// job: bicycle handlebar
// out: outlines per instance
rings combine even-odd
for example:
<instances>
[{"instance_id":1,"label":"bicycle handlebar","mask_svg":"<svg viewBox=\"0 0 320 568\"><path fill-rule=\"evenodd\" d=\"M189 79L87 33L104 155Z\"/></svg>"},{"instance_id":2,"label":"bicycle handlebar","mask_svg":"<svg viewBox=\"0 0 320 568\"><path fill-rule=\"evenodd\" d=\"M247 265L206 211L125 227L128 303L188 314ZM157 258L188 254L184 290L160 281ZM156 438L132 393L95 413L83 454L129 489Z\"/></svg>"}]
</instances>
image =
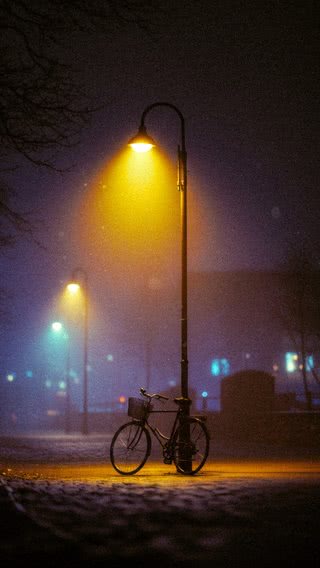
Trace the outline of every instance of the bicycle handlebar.
<instances>
[{"instance_id":1,"label":"bicycle handlebar","mask_svg":"<svg viewBox=\"0 0 320 568\"><path fill-rule=\"evenodd\" d=\"M141 387L140 389L140 393L144 396L151 399L152 398L154 398L160 400L169 400L169 397L163 396L165 395L155 394L150 394L145 391L147 390Z\"/></svg>"}]
</instances>

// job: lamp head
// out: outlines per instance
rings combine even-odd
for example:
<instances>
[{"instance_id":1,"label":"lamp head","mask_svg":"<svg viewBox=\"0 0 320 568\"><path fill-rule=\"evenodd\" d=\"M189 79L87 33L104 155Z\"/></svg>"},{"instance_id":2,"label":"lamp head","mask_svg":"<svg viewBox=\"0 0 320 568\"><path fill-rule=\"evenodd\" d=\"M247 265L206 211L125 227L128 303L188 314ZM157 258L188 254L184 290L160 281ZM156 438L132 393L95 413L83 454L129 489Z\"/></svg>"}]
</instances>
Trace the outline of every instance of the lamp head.
<instances>
[{"instance_id":1,"label":"lamp head","mask_svg":"<svg viewBox=\"0 0 320 568\"><path fill-rule=\"evenodd\" d=\"M68 291L72 294L76 294L79 290L80 289L80 285L76 282L74 281L72 281L68 283L67 287Z\"/></svg>"},{"instance_id":2,"label":"lamp head","mask_svg":"<svg viewBox=\"0 0 320 568\"><path fill-rule=\"evenodd\" d=\"M141 153L147 152L152 149L155 145L154 140L148 135L144 124L141 124L138 132L134 137L129 140L128 145L132 147L134 151Z\"/></svg>"},{"instance_id":3,"label":"lamp head","mask_svg":"<svg viewBox=\"0 0 320 568\"><path fill-rule=\"evenodd\" d=\"M51 326L52 330L57 333L61 332L63 328L62 322L56 321L51 324Z\"/></svg>"}]
</instances>

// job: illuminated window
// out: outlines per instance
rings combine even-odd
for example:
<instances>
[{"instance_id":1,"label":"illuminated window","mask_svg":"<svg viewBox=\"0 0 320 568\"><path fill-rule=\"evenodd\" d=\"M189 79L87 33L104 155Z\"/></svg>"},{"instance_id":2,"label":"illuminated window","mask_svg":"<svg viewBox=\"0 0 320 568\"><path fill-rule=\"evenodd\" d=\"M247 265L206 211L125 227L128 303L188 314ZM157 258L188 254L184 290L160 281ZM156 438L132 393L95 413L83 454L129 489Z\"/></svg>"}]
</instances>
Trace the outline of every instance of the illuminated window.
<instances>
[{"instance_id":1,"label":"illuminated window","mask_svg":"<svg viewBox=\"0 0 320 568\"><path fill-rule=\"evenodd\" d=\"M220 360L216 359L212 361L211 366L211 374L214 376L219 376L220 372L220 366L219 361Z\"/></svg>"},{"instance_id":2,"label":"illuminated window","mask_svg":"<svg viewBox=\"0 0 320 568\"><path fill-rule=\"evenodd\" d=\"M295 353L291 352L287 352L285 355L285 363L286 371L289 373L295 372L298 368L298 355Z\"/></svg>"},{"instance_id":3,"label":"illuminated window","mask_svg":"<svg viewBox=\"0 0 320 568\"><path fill-rule=\"evenodd\" d=\"M310 370L314 369L314 359L313 355L308 355L306 358L306 370L308 371L312 371Z\"/></svg>"},{"instance_id":4,"label":"illuminated window","mask_svg":"<svg viewBox=\"0 0 320 568\"><path fill-rule=\"evenodd\" d=\"M9 382L13 382L14 381L16 377L16 373L8 373L6 379L7 377L7 381Z\"/></svg>"},{"instance_id":5,"label":"illuminated window","mask_svg":"<svg viewBox=\"0 0 320 568\"><path fill-rule=\"evenodd\" d=\"M230 371L230 366L229 362L226 358L222 358L221 361L221 374L224 375L228 375Z\"/></svg>"},{"instance_id":6,"label":"illuminated window","mask_svg":"<svg viewBox=\"0 0 320 568\"><path fill-rule=\"evenodd\" d=\"M47 415L48 416L57 416L61 413L58 410L50 409L49 410L48 409L46 413Z\"/></svg>"},{"instance_id":7,"label":"illuminated window","mask_svg":"<svg viewBox=\"0 0 320 568\"><path fill-rule=\"evenodd\" d=\"M229 374L230 372L230 364L227 358L221 358L219 359L213 359L211 363L211 374L216 377L221 376L225 376Z\"/></svg>"}]
</instances>

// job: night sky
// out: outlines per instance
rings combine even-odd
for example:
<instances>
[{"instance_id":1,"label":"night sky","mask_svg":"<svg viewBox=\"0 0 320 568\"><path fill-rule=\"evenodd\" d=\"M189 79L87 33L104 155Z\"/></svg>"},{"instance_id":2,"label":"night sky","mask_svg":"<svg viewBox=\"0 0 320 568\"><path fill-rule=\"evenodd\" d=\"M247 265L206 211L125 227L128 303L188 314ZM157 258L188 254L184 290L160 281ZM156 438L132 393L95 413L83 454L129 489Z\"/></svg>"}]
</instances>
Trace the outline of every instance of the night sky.
<instances>
[{"instance_id":1,"label":"night sky","mask_svg":"<svg viewBox=\"0 0 320 568\"><path fill-rule=\"evenodd\" d=\"M306 240L318 255L319 167L318 117L319 83L319 15L317 2L268 1L264 2L200 2L163 2L163 12L155 15L150 33L131 25L103 34L71 38L67 45L68 59L78 68L88 92L97 103L105 105L83 132L81 143L74 149L61 157L62 162L75 164L69 173L40 171L26 163L14 174L19 190L19 198L25 210L32 209L43 224L39 234L46 250L24 240L1 257L2 281L13 294L8 323L2 331L3 367L11 365L20 344L23 354L30 343L36 344L46 324L51 305L75 266L86 264L96 299L116 293L117 285L117 252L106 249L103 270L87 249L82 249L81 226L76 227L92 181L102 168L106 168L136 132L143 108L157 101L167 101L177 106L185 117L189 180L189 271L235 270L270 270L279 268L285 259L289 244L297 246ZM156 109L147 117L147 129L172 163L173 193L175 189L174 171L179 133L178 118L169 109ZM33 364L25 354L24 365ZM124 290L123 271L118 273Z\"/></svg>"}]
</instances>

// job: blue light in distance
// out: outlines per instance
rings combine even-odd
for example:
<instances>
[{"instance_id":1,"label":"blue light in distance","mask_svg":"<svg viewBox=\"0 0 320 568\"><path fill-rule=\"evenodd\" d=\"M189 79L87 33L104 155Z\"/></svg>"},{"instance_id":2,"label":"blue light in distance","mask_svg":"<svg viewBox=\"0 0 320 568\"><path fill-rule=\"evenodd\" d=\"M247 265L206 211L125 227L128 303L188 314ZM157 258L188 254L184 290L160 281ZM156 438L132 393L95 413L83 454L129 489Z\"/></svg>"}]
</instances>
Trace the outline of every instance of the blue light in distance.
<instances>
[{"instance_id":1,"label":"blue light in distance","mask_svg":"<svg viewBox=\"0 0 320 568\"><path fill-rule=\"evenodd\" d=\"M57 333L61 332L63 328L62 322L56 321L51 324L51 326L52 330Z\"/></svg>"},{"instance_id":2,"label":"blue light in distance","mask_svg":"<svg viewBox=\"0 0 320 568\"><path fill-rule=\"evenodd\" d=\"M297 370L298 355L296 353L288 352L285 355L285 363L286 371L289 373L291 373Z\"/></svg>"},{"instance_id":3,"label":"blue light in distance","mask_svg":"<svg viewBox=\"0 0 320 568\"><path fill-rule=\"evenodd\" d=\"M310 355L306 357L306 370L308 371L312 371L310 370L314 369L314 359L313 355Z\"/></svg>"},{"instance_id":4,"label":"blue light in distance","mask_svg":"<svg viewBox=\"0 0 320 568\"><path fill-rule=\"evenodd\" d=\"M220 376L221 375L225 376L229 374L230 372L230 364L227 358L217 358L212 360L211 365L211 374L216 377Z\"/></svg>"},{"instance_id":5,"label":"blue light in distance","mask_svg":"<svg viewBox=\"0 0 320 568\"><path fill-rule=\"evenodd\" d=\"M219 376L220 374L220 366L219 359L213 359L211 363L211 374L214 376Z\"/></svg>"}]
</instances>

